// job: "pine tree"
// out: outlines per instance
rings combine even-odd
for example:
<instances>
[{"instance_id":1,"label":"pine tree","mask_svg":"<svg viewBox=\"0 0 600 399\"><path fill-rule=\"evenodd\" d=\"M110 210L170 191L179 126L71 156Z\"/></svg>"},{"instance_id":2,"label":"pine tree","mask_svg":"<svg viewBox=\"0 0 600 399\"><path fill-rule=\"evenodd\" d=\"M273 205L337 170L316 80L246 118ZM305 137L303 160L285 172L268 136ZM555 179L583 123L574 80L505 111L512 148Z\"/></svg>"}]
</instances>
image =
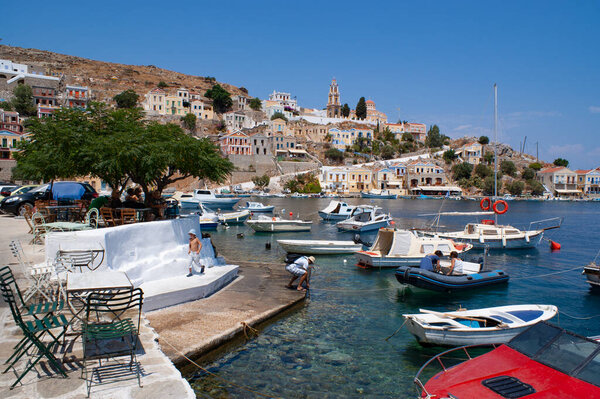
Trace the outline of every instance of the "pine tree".
<instances>
[{"instance_id":1,"label":"pine tree","mask_svg":"<svg viewBox=\"0 0 600 399\"><path fill-rule=\"evenodd\" d=\"M367 115L367 109L365 99L364 97L361 97L358 102L356 108L356 115L357 119L366 119Z\"/></svg>"},{"instance_id":2,"label":"pine tree","mask_svg":"<svg viewBox=\"0 0 600 399\"><path fill-rule=\"evenodd\" d=\"M348 104L346 103L342 106L341 111L341 113L343 117L349 117L350 113L350 109Z\"/></svg>"}]
</instances>

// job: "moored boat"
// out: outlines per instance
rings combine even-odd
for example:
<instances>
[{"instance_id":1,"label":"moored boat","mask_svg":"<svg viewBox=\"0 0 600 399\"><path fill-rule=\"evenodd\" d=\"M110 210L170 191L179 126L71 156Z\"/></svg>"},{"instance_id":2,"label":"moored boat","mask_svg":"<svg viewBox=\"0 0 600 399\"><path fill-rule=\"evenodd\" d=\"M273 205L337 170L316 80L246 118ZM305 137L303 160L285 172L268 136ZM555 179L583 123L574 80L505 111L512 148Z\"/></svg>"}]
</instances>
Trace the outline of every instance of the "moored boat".
<instances>
[{"instance_id":1,"label":"moored boat","mask_svg":"<svg viewBox=\"0 0 600 399\"><path fill-rule=\"evenodd\" d=\"M277 240L278 244L288 253L310 254L342 254L353 253L361 249L362 245L351 241L315 240Z\"/></svg>"},{"instance_id":2,"label":"moored boat","mask_svg":"<svg viewBox=\"0 0 600 399\"><path fill-rule=\"evenodd\" d=\"M238 211L222 213L217 214L219 222L223 224L243 224L249 217L251 213L249 210L242 210Z\"/></svg>"},{"instance_id":3,"label":"moored boat","mask_svg":"<svg viewBox=\"0 0 600 399\"><path fill-rule=\"evenodd\" d=\"M364 192L361 191L361 197L363 198L380 199L397 199L397 194L393 194L388 190L370 190L372 191Z\"/></svg>"},{"instance_id":4,"label":"moored boat","mask_svg":"<svg viewBox=\"0 0 600 399\"><path fill-rule=\"evenodd\" d=\"M332 200L327 207L317 212L321 218L325 220L344 220L349 218L353 210L357 207L348 205L346 202Z\"/></svg>"},{"instance_id":5,"label":"moored boat","mask_svg":"<svg viewBox=\"0 0 600 399\"><path fill-rule=\"evenodd\" d=\"M393 218L388 214L383 213L380 207L368 205L360 205L353 210L352 215L349 219L336 223L337 228L342 231L350 231L361 232L379 230L380 228L389 226Z\"/></svg>"},{"instance_id":6,"label":"moored boat","mask_svg":"<svg viewBox=\"0 0 600 399\"><path fill-rule=\"evenodd\" d=\"M201 204L208 208L216 210L217 209L232 209L234 205L238 202L240 198L218 198L211 190L201 189L197 189L191 194L187 193L180 196L180 203L182 208L197 208Z\"/></svg>"},{"instance_id":7,"label":"moored boat","mask_svg":"<svg viewBox=\"0 0 600 399\"><path fill-rule=\"evenodd\" d=\"M268 217L260 214L258 218L252 218L247 220L245 223L257 232L285 232L306 231L310 231L312 225L312 221L305 221L298 219L284 219L280 217Z\"/></svg>"},{"instance_id":8,"label":"moored boat","mask_svg":"<svg viewBox=\"0 0 600 399\"><path fill-rule=\"evenodd\" d=\"M513 338L508 342L480 356L472 357L468 353L473 347L459 347L444 352L427 361L418 372L414 379L420 398L472 398L485 399L508 398L600 398L600 343L596 341L565 330L549 323L542 321L535 324ZM455 358L459 353L467 354L468 358L465 362L449 367L444 366L444 357ZM432 377L424 385L421 380L423 373L433 366L441 365L443 370Z\"/></svg>"},{"instance_id":9,"label":"moored boat","mask_svg":"<svg viewBox=\"0 0 600 399\"><path fill-rule=\"evenodd\" d=\"M600 253L600 251L596 256L592 262L585 266L582 272L586 277L588 284L594 289L600 290L600 265L597 264L597 260Z\"/></svg>"},{"instance_id":10,"label":"moored boat","mask_svg":"<svg viewBox=\"0 0 600 399\"><path fill-rule=\"evenodd\" d=\"M247 201L245 206L239 207L240 210L247 210L253 213L266 213L271 212L274 210L275 206L271 205L265 205L260 202L252 201Z\"/></svg>"},{"instance_id":11,"label":"moored boat","mask_svg":"<svg viewBox=\"0 0 600 399\"><path fill-rule=\"evenodd\" d=\"M504 283L508 283L509 275L502 270L481 271L476 273L472 273L460 275L447 275L414 267L401 266L396 270L395 275L398 282L402 284L406 284L425 289L443 292L461 291L486 286Z\"/></svg>"},{"instance_id":12,"label":"moored boat","mask_svg":"<svg viewBox=\"0 0 600 399\"><path fill-rule=\"evenodd\" d=\"M421 309L419 314L403 314L406 321L406 327L419 343L424 344L447 346L480 345L485 345L506 343L515 336L539 321L546 321L554 317L558 311L557 306L549 305L525 304L446 312L439 312Z\"/></svg>"},{"instance_id":13,"label":"moored boat","mask_svg":"<svg viewBox=\"0 0 600 399\"><path fill-rule=\"evenodd\" d=\"M424 237L418 236L414 231L398 230L391 228L383 228L379 230L376 240L368 250L361 250L355 253L359 266L364 267L389 268L403 266L418 266L420 262L426 255L431 254L438 250L445 256L449 256L451 252L455 251L459 254L468 251L472 248L472 244L457 244L453 240L431 237Z\"/></svg>"}]
</instances>

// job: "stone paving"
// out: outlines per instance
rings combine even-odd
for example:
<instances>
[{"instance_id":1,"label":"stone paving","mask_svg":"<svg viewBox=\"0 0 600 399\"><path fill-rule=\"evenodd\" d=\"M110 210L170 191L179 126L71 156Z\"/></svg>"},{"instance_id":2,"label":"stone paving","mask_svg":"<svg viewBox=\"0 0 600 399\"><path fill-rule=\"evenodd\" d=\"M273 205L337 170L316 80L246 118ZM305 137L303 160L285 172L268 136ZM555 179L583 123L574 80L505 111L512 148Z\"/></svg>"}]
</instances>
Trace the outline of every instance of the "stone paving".
<instances>
[{"instance_id":1,"label":"stone paving","mask_svg":"<svg viewBox=\"0 0 600 399\"><path fill-rule=\"evenodd\" d=\"M141 348L137 356L142 372L142 388L138 386L135 374L126 369L121 372L119 378L110 377L102 384L92 385L91 398L196 398L193 390L172 363L163 353L158 343L158 336L144 317L140 331ZM10 385L16 380L14 369L4 374L0 374L0 398L85 398L87 394L85 381L81 377L81 338L77 336L68 336L65 345L54 349L55 355L64 362L68 377L64 378L50 368L42 361L24 377L21 384L17 385L13 390L9 390ZM43 245L28 245L31 236L27 234L28 228L24 220L6 216L0 216L0 265L10 265L19 280L23 273L12 257L8 246L11 240L16 239L20 240L29 259L35 262L42 262L44 258ZM14 322L8 308L4 302L0 301L0 364L12 354L14 345L20 340L21 334ZM23 370L27 364L27 359L22 359L16 366L16 370Z\"/></svg>"}]
</instances>

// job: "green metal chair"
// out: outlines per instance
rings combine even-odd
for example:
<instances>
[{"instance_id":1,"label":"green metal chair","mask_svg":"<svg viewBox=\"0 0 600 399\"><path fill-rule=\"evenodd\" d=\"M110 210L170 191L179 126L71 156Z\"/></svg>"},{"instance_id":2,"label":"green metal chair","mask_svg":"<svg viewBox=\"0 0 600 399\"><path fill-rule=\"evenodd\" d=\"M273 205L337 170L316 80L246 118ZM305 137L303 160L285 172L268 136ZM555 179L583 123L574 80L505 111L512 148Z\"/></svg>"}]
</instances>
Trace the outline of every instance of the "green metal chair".
<instances>
[{"instance_id":1,"label":"green metal chair","mask_svg":"<svg viewBox=\"0 0 600 399\"><path fill-rule=\"evenodd\" d=\"M64 305L49 303L45 305L33 305L24 307L28 314L34 317L30 320L24 320L21 312L22 298L17 284L9 267L3 267L0 271L0 289L3 299L9 306L13 318L18 327L22 330L24 336L15 347L15 351L4 363L10 363L3 373L8 372L24 355L28 354L32 359L20 376L16 370L18 379L11 385L10 389L14 388L22 379L44 356L50 365L60 372L63 377L67 377L65 370L61 363L52 352L52 348L66 332L68 326L68 322L64 315L53 314ZM42 341L42 337L47 334L52 337L51 342L47 344ZM55 335L51 332L55 329L62 329L60 333ZM31 348L36 348L38 352L29 354ZM46 315L40 319L41 313Z\"/></svg>"},{"instance_id":2,"label":"green metal chair","mask_svg":"<svg viewBox=\"0 0 600 399\"><path fill-rule=\"evenodd\" d=\"M105 292L99 293L93 293L89 295L86 304L86 313L83 325L82 337L83 343L83 361L82 378L86 379L88 397L89 397L94 378L94 371L100 380L100 370L102 366L102 359L115 358L125 356L130 357L129 370L133 371L134 366L139 386L142 387L140 367L136 357L143 299L143 291L139 288L109 293ZM99 360L99 367L91 369L91 375L88 374L88 364L89 360ZM132 312L137 316L137 323L130 317L124 318Z\"/></svg>"}]
</instances>

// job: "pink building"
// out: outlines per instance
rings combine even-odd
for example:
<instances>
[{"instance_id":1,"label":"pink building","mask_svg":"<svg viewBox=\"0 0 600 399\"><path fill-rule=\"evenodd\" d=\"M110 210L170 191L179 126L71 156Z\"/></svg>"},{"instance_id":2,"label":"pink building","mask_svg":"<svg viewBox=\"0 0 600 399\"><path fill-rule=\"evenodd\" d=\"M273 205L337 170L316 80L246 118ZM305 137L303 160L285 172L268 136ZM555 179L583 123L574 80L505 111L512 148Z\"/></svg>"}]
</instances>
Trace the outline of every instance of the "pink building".
<instances>
[{"instance_id":1,"label":"pink building","mask_svg":"<svg viewBox=\"0 0 600 399\"><path fill-rule=\"evenodd\" d=\"M394 134L399 136L397 140L401 140L401 135L405 133L410 133L415 141L424 142L426 138L426 125L421 123L408 123L386 123L385 126Z\"/></svg>"},{"instance_id":2,"label":"pink building","mask_svg":"<svg viewBox=\"0 0 600 399\"><path fill-rule=\"evenodd\" d=\"M252 150L251 141L248 135L240 131L236 131L223 136L219 139L221 150L225 155L252 155Z\"/></svg>"}]
</instances>

